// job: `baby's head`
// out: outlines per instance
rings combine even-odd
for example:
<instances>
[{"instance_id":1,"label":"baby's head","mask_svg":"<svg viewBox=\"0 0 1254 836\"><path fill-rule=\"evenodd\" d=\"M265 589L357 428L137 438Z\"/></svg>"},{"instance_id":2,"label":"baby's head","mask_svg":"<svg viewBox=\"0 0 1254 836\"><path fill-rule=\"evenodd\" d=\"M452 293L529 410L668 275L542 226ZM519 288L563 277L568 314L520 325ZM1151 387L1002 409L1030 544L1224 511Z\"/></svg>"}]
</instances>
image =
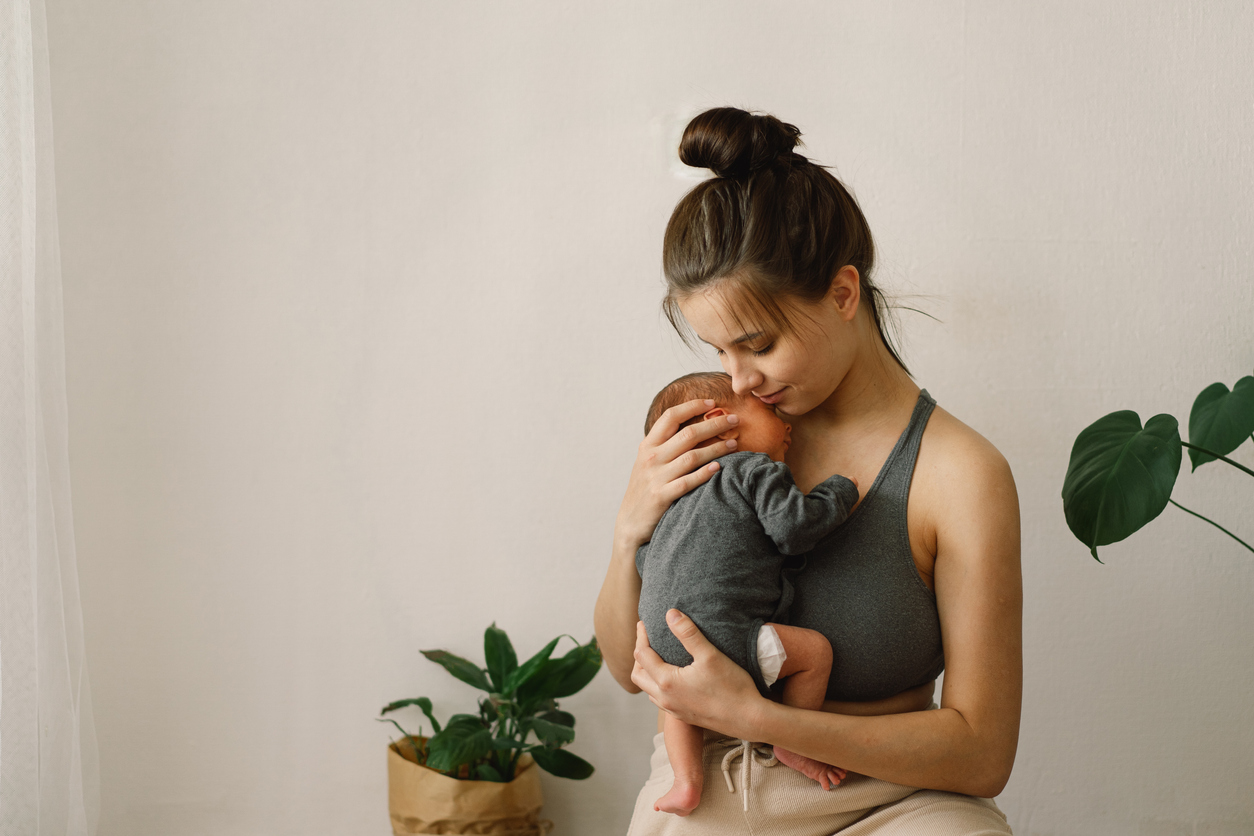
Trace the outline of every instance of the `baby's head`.
<instances>
[{"instance_id":1,"label":"baby's head","mask_svg":"<svg viewBox=\"0 0 1254 836\"><path fill-rule=\"evenodd\" d=\"M738 396L733 392L731 376L721 372L698 372L681 377L664 387L655 397L649 409L645 426L645 435L649 433L655 423L667 409L695 399L709 399L715 402L714 406L702 415L685 422L684 426L728 414L736 414L740 419L737 425L698 446L706 446L731 439L737 439L737 451L766 453L773 461L783 461L790 444L791 427L776 415L772 408L753 396Z\"/></svg>"}]
</instances>

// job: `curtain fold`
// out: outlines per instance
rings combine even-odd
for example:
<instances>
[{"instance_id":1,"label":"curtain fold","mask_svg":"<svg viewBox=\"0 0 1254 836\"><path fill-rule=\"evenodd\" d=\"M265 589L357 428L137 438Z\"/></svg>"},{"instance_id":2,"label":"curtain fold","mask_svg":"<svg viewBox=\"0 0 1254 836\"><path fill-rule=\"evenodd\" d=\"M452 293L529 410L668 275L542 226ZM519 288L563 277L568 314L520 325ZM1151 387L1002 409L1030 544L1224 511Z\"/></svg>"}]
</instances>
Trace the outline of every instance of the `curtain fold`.
<instances>
[{"instance_id":1,"label":"curtain fold","mask_svg":"<svg viewBox=\"0 0 1254 836\"><path fill-rule=\"evenodd\" d=\"M84 647L71 504L61 287L45 11L42 0L0 0L0 833L9 836L91 836L98 813L98 764Z\"/></svg>"}]
</instances>

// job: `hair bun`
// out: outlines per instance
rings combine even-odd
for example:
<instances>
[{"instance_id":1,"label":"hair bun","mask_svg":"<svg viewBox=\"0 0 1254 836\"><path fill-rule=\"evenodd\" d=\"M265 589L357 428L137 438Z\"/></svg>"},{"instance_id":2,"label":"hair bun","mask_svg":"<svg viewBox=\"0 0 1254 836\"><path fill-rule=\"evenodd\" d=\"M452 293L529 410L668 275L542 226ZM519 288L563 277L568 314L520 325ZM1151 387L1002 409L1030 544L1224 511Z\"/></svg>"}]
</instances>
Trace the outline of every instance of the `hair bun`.
<instances>
[{"instance_id":1,"label":"hair bun","mask_svg":"<svg viewBox=\"0 0 1254 836\"><path fill-rule=\"evenodd\" d=\"M798 128L767 114L758 115L736 108L722 107L708 110L693 118L686 127L679 148L680 161L690 166L710 169L718 176L732 179L747 177L755 172L792 159L801 134Z\"/></svg>"}]
</instances>

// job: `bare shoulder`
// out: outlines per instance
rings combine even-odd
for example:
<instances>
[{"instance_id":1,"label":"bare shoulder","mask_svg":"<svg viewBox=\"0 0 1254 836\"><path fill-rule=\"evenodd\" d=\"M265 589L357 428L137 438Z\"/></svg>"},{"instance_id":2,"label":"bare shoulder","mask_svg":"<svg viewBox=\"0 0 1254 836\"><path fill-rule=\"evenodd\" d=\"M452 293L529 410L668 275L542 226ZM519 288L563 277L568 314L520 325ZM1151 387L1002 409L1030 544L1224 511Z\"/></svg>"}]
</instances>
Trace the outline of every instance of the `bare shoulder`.
<instances>
[{"instance_id":1,"label":"bare shoulder","mask_svg":"<svg viewBox=\"0 0 1254 836\"><path fill-rule=\"evenodd\" d=\"M979 433L940 407L936 407L922 438L910 499L929 550L934 555L956 536L969 543L993 536L1003 541L1012 528L1017 542L1019 515L1017 492L1009 463L997 448Z\"/></svg>"},{"instance_id":2,"label":"bare shoulder","mask_svg":"<svg viewBox=\"0 0 1254 836\"><path fill-rule=\"evenodd\" d=\"M918 465L937 469L937 474L948 478L959 477L975 480L1005 481L1013 489L1013 480L1008 462L996 447L979 433L937 405L934 410L923 436Z\"/></svg>"}]
</instances>

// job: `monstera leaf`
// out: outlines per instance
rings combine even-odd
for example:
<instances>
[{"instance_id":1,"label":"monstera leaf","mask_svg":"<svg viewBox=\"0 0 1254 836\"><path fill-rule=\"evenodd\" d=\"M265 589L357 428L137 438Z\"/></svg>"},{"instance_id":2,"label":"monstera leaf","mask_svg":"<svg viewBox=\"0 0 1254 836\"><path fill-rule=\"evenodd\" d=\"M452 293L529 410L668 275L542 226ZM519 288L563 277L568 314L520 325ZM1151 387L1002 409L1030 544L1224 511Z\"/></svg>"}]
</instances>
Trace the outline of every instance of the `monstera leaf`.
<instances>
[{"instance_id":1,"label":"monstera leaf","mask_svg":"<svg viewBox=\"0 0 1254 836\"><path fill-rule=\"evenodd\" d=\"M1231 390L1223 383L1214 383L1202 391L1194 402L1189 419L1189 443L1221 456L1231 453L1254 433L1254 377L1246 376L1238 381ZM1190 448L1189 453L1193 470L1205 463L1216 460L1214 455Z\"/></svg>"},{"instance_id":2,"label":"monstera leaf","mask_svg":"<svg viewBox=\"0 0 1254 836\"><path fill-rule=\"evenodd\" d=\"M1182 462L1182 447L1176 419L1163 413L1150 418L1143 428L1136 412L1125 410L1106 415L1082 431L1075 441L1062 491L1063 505L1068 526L1098 561L1097 547L1123 540L1158 516L1167 505Z\"/></svg>"}]
</instances>

